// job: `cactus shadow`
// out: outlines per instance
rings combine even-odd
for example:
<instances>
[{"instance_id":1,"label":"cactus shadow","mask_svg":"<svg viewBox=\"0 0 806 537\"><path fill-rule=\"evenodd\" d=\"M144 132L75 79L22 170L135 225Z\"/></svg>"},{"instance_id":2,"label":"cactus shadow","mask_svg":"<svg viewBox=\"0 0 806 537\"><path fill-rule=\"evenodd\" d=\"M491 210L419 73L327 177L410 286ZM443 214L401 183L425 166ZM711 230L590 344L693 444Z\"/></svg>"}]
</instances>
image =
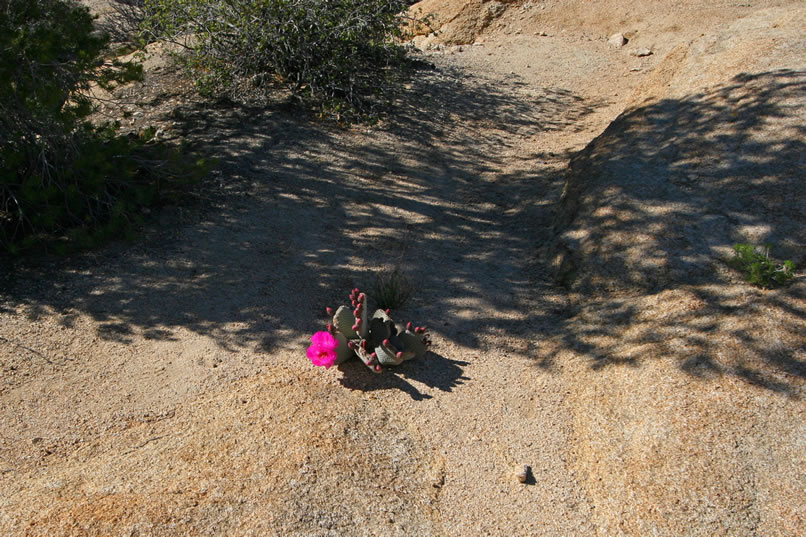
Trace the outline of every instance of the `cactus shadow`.
<instances>
[{"instance_id":1,"label":"cactus shadow","mask_svg":"<svg viewBox=\"0 0 806 537\"><path fill-rule=\"evenodd\" d=\"M471 379L464 375L464 368L469 362L449 359L437 353L429 351L423 358L409 361L394 368L387 368L379 375L372 372L356 360L350 360L338 366L339 370L345 375L339 381L342 386L350 390L369 391L397 389L409 394L413 400L418 401L433 398L428 393L424 393L409 381L413 381L431 388L450 393L456 387Z\"/></svg>"}]
</instances>

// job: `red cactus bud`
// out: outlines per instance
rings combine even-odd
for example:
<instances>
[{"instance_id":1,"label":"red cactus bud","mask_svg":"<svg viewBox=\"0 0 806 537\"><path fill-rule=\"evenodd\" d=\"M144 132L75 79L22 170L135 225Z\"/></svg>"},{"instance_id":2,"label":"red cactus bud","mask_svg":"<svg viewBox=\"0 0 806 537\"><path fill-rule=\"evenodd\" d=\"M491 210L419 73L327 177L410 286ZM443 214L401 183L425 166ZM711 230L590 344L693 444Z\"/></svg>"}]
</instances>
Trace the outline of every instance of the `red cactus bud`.
<instances>
[{"instance_id":1,"label":"red cactus bud","mask_svg":"<svg viewBox=\"0 0 806 537\"><path fill-rule=\"evenodd\" d=\"M359 302L363 302L366 300L366 296L365 293L360 293L358 296L358 300Z\"/></svg>"},{"instance_id":2,"label":"red cactus bud","mask_svg":"<svg viewBox=\"0 0 806 537\"><path fill-rule=\"evenodd\" d=\"M362 312L360 306L356 308L353 313L356 318L360 318Z\"/></svg>"},{"instance_id":3,"label":"red cactus bud","mask_svg":"<svg viewBox=\"0 0 806 537\"><path fill-rule=\"evenodd\" d=\"M403 352L398 352L396 355L396 356L398 359L402 359L403 355Z\"/></svg>"},{"instance_id":4,"label":"red cactus bud","mask_svg":"<svg viewBox=\"0 0 806 537\"><path fill-rule=\"evenodd\" d=\"M377 359L377 354L376 352L372 352L371 354L371 358L373 359Z\"/></svg>"},{"instance_id":5,"label":"red cactus bud","mask_svg":"<svg viewBox=\"0 0 806 537\"><path fill-rule=\"evenodd\" d=\"M390 341L389 339L385 339L384 341L383 339L383 346L388 347L390 345Z\"/></svg>"},{"instance_id":6,"label":"red cactus bud","mask_svg":"<svg viewBox=\"0 0 806 537\"><path fill-rule=\"evenodd\" d=\"M353 326L351 327L353 331L358 331L360 327L356 324L353 324L355 325L351 325Z\"/></svg>"},{"instance_id":7,"label":"red cactus bud","mask_svg":"<svg viewBox=\"0 0 806 537\"><path fill-rule=\"evenodd\" d=\"M385 312L388 315L392 314L391 313L391 309L386 309Z\"/></svg>"},{"instance_id":8,"label":"red cactus bud","mask_svg":"<svg viewBox=\"0 0 806 537\"><path fill-rule=\"evenodd\" d=\"M416 333L421 334L425 332L425 328L423 327L416 327L415 330Z\"/></svg>"},{"instance_id":9,"label":"red cactus bud","mask_svg":"<svg viewBox=\"0 0 806 537\"><path fill-rule=\"evenodd\" d=\"M362 339L361 344L362 349L366 349L367 343L367 341Z\"/></svg>"},{"instance_id":10,"label":"red cactus bud","mask_svg":"<svg viewBox=\"0 0 806 537\"><path fill-rule=\"evenodd\" d=\"M408 322L406 326L406 329L411 332L413 325L411 322Z\"/></svg>"},{"instance_id":11,"label":"red cactus bud","mask_svg":"<svg viewBox=\"0 0 806 537\"><path fill-rule=\"evenodd\" d=\"M382 371L381 370L381 366L380 365L376 365L375 367L375 371L378 372Z\"/></svg>"},{"instance_id":12,"label":"red cactus bud","mask_svg":"<svg viewBox=\"0 0 806 537\"><path fill-rule=\"evenodd\" d=\"M328 315L332 316L334 313L334 312L333 308L329 307L326 307L326 311Z\"/></svg>"},{"instance_id":13,"label":"red cactus bud","mask_svg":"<svg viewBox=\"0 0 806 537\"><path fill-rule=\"evenodd\" d=\"M352 292L357 295L360 293L360 289L356 287L356 288L353 289Z\"/></svg>"},{"instance_id":14,"label":"red cactus bud","mask_svg":"<svg viewBox=\"0 0 806 537\"><path fill-rule=\"evenodd\" d=\"M363 322L361 318L357 318L356 321L356 325L360 327L362 323Z\"/></svg>"},{"instance_id":15,"label":"red cactus bud","mask_svg":"<svg viewBox=\"0 0 806 537\"><path fill-rule=\"evenodd\" d=\"M348 341L347 345L349 349L354 349L354 345L355 346L353 341Z\"/></svg>"},{"instance_id":16,"label":"red cactus bud","mask_svg":"<svg viewBox=\"0 0 806 537\"><path fill-rule=\"evenodd\" d=\"M327 331L333 334L334 328L332 324L332 323L328 323L327 326Z\"/></svg>"},{"instance_id":17,"label":"red cactus bud","mask_svg":"<svg viewBox=\"0 0 806 537\"><path fill-rule=\"evenodd\" d=\"M358 304L356 300L351 300L351 303L354 308L357 307Z\"/></svg>"}]
</instances>

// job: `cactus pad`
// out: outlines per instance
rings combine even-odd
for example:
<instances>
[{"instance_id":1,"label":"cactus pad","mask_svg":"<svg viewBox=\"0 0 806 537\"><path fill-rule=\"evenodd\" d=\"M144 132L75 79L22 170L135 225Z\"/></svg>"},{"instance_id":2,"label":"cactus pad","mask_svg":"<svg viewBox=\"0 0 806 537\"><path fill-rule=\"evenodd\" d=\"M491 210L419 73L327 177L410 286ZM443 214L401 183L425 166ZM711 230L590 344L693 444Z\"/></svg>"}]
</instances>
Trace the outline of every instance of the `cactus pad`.
<instances>
[{"instance_id":1,"label":"cactus pad","mask_svg":"<svg viewBox=\"0 0 806 537\"><path fill-rule=\"evenodd\" d=\"M424 355L431 343L426 327L414 327L410 322L403 328L398 328L389 315L389 310L378 309L369 317L366 295L356 288L350 294L350 306L341 306L335 311L326 307L328 315L332 315L332 321L328 325L328 330L339 343L336 363L339 364L354 356L358 357L373 372L382 372L382 366L399 365L403 362Z\"/></svg>"}]
</instances>

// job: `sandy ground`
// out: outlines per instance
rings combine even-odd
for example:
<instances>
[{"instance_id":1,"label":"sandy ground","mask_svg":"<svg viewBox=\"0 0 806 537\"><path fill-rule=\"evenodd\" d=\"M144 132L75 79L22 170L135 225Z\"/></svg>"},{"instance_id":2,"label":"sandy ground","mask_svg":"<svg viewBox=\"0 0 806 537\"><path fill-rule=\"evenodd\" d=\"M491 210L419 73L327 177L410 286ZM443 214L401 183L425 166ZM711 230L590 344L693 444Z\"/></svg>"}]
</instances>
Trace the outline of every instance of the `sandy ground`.
<instances>
[{"instance_id":1,"label":"sandy ground","mask_svg":"<svg viewBox=\"0 0 806 537\"><path fill-rule=\"evenodd\" d=\"M158 67L143 87L127 89L136 126L164 116L169 135L187 137L221 163L199 202L163 211L139 241L3 276L0 315L0 531L6 535L276 535L317 536L368 535L796 535L806 533L806 418L804 410L806 307L803 276L785 290L766 292L749 287L728 271L695 287L679 281L654 290L557 285L551 256L558 237L590 216L560 196L585 156L619 146L587 146L624 112L676 82L664 58L708 28L749 20L762 36L787 12L761 10L776 5L688 5L651 14L610 2L583 9L572 2L514 3L472 38L475 44L441 46L435 35L421 58L434 66L418 73L389 122L345 131L309 121L286 104L240 111L181 97L168 68ZM417 282L417 293L394 317L429 325L435 345L427 356L376 377L355 361L327 370L313 367L304 355L310 335L325 325L324 307L345 303L351 287L369 288L376 271L399 265ZM612 31L632 32L631 43L619 50L606 43ZM781 36L793 50L776 58L798 58L797 31ZM574 261L581 274L598 274L584 256ZM640 44L655 52L639 59L628 51ZM532 467L527 484L514 477L523 464ZM620 131L606 140L634 141Z\"/></svg>"}]
</instances>

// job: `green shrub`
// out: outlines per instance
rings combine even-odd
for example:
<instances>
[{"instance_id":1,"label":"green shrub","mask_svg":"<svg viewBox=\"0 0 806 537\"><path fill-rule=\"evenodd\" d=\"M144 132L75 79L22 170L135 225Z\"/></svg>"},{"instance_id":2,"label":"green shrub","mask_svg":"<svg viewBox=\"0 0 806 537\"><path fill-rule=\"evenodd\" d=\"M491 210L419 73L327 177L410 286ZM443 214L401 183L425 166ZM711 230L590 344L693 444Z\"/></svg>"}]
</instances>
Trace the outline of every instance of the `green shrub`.
<instances>
[{"instance_id":1,"label":"green shrub","mask_svg":"<svg viewBox=\"0 0 806 537\"><path fill-rule=\"evenodd\" d=\"M763 288L768 288L785 283L794 277L794 263L788 260L781 263L776 263L770 258L769 253L771 246L767 244L760 247L749 244L734 244L734 252L733 265L742 272L748 282Z\"/></svg>"},{"instance_id":2,"label":"green shrub","mask_svg":"<svg viewBox=\"0 0 806 537\"><path fill-rule=\"evenodd\" d=\"M139 42L139 36L145 16L144 11L144 0L109 0L109 11L103 18L101 24L102 28L110 37L114 42L120 45L137 45Z\"/></svg>"},{"instance_id":3,"label":"green shrub","mask_svg":"<svg viewBox=\"0 0 806 537\"><path fill-rule=\"evenodd\" d=\"M89 246L100 239L130 232L143 208L156 202L167 186L192 177L196 168L186 164L176 151L136 137L116 136L114 125L94 126L87 120L94 106L88 92L94 83L106 88L138 78L141 73L137 65L105 59L107 37L94 29L92 17L86 8L71 0L4 0L0 6L0 247L13 253L43 245L58 250Z\"/></svg>"},{"instance_id":4,"label":"green shrub","mask_svg":"<svg viewBox=\"0 0 806 537\"><path fill-rule=\"evenodd\" d=\"M201 91L208 94L222 94L239 99L279 84L291 90L294 95L314 105L323 113L347 120L355 114L372 114L389 101L390 92L400 78L406 52L400 43L407 0L229 0L225 2L214 0L145 0L146 32L154 39L166 38L181 43L187 47L183 60Z\"/></svg>"}]
</instances>

